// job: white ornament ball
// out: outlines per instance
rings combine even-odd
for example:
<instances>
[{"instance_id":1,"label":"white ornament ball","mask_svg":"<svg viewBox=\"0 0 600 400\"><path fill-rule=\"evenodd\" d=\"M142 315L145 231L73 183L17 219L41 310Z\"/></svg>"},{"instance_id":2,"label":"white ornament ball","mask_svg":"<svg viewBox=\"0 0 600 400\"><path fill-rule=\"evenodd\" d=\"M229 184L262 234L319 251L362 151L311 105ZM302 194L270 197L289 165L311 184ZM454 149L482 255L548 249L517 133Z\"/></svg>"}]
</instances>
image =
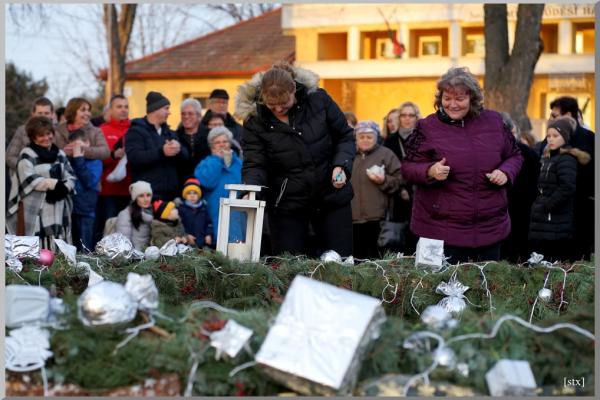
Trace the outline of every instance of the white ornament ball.
<instances>
[{"instance_id":1,"label":"white ornament ball","mask_svg":"<svg viewBox=\"0 0 600 400\"><path fill-rule=\"evenodd\" d=\"M160 256L160 251L158 247L154 246L150 246L145 249L144 255L145 259L150 260L157 260Z\"/></svg>"},{"instance_id":2,"label":"white ornament ball","mask_svg":"<svg viewBox=\"0 0 600 400\"><path fill-rule=\"evenodd\" d=\"M549 302L552 296L552 292L550 289L546 288L539 289L538 296L542 302Z\"/></svg>"}]
</instances>

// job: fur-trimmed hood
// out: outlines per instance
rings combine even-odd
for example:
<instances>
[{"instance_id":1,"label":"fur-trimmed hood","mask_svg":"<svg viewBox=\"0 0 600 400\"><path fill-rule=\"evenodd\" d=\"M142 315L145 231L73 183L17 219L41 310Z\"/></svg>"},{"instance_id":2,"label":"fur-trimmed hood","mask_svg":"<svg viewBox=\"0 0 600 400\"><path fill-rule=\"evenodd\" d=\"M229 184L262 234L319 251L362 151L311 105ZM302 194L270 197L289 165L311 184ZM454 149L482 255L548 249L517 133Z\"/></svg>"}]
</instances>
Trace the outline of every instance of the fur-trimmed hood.
<instances>
[{"instance_id":1,"label":"fur-trimmed hood","mask_svg":"<svg viewBox=\"0 0 600 400\"><path fill-rule=\"evenodd\" d=\"M239 119L244 120L250 116L254 116L258 115L257 106L258 100L261 90L262 79L265 71L257 73L247 82L239 86L235 98L235 109L234 116ZM298 67L292 67L294 80L303 85L306 89L308 94L314 92L318 89L319 77L317 74L309 70Z\"/></svg>"},{"instance_id":2,"label":"fur-trimmed hood","mask_svg":"<svg viewBox=\"0 0 600 400\"><path fill-rule=\"evenodd\" d=\"M566 146L564 146L559 149L559 154L569 154L576 158L579 164L583 165L587 165L591 160L591 155L587 152L580 149ZM546 146L544 153L544 157L550 157L550 151L549 146Z\"/></svg>"}]
</instances>

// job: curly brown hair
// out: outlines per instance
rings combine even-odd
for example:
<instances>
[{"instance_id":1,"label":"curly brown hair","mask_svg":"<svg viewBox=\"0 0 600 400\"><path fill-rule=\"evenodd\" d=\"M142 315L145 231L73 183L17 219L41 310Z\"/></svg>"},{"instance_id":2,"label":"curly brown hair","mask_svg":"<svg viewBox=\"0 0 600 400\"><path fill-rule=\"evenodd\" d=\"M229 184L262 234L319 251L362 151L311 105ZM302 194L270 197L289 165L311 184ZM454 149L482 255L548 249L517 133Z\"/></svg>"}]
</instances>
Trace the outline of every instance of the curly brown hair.
<instances>
[{"instance_id":1,"label":"curly brown hair","mask_svg":"<svg viewBox=\"0 0 600 400\"><path fill-rule=\"evenodd\" d=\"M47 132L52 132L54 135L54 129L52 120L46 117L42 116L35 116L30 118L27 122L25 126L25 130L30 142L34 142L35 137L43 135Z\"/></svg>"},{"instance_id":2,"label":"curly brown hair","mask_svg":"<svg viewBox=\"0 0 600 400\"><path fill-rule=\"evenodd\" d=\"M435 97L434 106L436 110L442 109L442 103L441 101L444 91L450 91L458 89L456 88L464 89L470 97L470 106L469 115L476 116L480 113L483 108L483 91L477 80L467 67L452 67L440 79L437 83L437 91Z\"/></svg>"}]
</instances>

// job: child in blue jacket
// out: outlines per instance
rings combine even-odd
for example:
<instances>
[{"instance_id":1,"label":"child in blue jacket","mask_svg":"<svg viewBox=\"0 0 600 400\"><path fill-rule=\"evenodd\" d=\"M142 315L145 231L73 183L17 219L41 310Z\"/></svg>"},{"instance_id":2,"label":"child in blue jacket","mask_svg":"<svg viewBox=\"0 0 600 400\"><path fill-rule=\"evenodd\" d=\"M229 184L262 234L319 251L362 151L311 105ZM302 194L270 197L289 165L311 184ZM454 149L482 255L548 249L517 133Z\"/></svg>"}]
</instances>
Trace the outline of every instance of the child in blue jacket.
<instances>
[{"instance_id":1,"label":"child in blue jacket","mask_svg":"<svg viewBox=\"0 0 600 400\"><path fill-rule=\"evenodd\" d=\"M213 230L206 203L202 198L202 193L199 181L193 177L185 181L182 193L184 202L178 206L179 214L184 227L185 231L188 236L188 245L194 243L200 248L212 245L212 230Z\"/></svg>"},{"instance_id":2,"label":"child in blue jacket","mask_svg":"<svg viewBox=\"0 0 600 400\"><path fill-rule=\"evenodd\" d=\"M69 157L69 161L74 171L77 178L75 186L75 194L73 199L72 228L72 234L73 242L79 251L86 249L92 251L95 244L93 241L93 232L96 206L100 189L99 184L102 173L102 160L97 160L84 158L83 153L84 148L90 146L90 142L83 130L75 130L68 136L69 144L73 144L73 155Z\"/></svg>"}]
</instances>

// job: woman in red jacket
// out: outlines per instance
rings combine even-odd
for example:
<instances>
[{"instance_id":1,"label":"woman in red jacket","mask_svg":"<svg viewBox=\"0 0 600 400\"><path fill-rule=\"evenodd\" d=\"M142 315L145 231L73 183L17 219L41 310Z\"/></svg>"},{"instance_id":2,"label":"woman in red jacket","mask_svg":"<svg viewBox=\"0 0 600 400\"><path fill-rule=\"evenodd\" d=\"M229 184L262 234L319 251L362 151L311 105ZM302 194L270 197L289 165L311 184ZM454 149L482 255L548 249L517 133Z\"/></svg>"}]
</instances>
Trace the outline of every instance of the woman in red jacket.
<instances>
[{"instance_id":1,"label":"woman in red jacket","mask_svg":"<svg viewBox=\"0 0 600 400\"><path fill-rule=\"evenodd\" d=\"M507 209L506 186L513 182L522 164L522 158L513 135L503 123L501 115L495 111L484 109L482 91L475 77L465 68L452 68L438 81L435 99L436 112L418 122L415 133L408 138L406 158L402 161L402 176L416 184L411 225L411 229L417 236L443 240L445 255L451 263L469 260L499 260L500 242L509 235L511 227Z\"/></svg>"}]
</instances>

